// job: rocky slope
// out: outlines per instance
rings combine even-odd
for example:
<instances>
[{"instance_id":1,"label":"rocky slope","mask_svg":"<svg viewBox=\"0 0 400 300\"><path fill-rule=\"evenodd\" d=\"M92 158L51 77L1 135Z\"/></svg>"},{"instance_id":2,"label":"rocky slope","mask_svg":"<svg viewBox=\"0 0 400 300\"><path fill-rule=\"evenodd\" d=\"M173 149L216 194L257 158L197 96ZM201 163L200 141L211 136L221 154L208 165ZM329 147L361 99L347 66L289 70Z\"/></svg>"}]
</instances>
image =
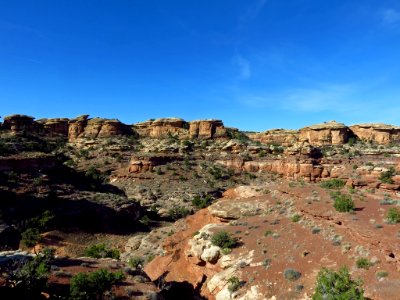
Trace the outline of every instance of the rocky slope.
<instances>
[{"instance_id":1,"label":"rocky slope","mask_svg":"<svg viewBox=\"0 0 400 300\"><path fill-rule=\"evenodd\" d=\"M318 270L324 266L335 268L346 264L353 275L363 278L366 295L372 299L392 299L398 291L397 260L397 225L384 224L388 209L396 207L400 188L400 131L396 126L376 124L346 126L334 121L293 130L277 129L259 133L248 133L227 127L219 120L187 121L175 118L165 118L128 125L113 119L90 118L86 115L71 119L62 118L36 120L23 114L6 117L0 125L0 196L5 199L0 206L1 239L5 249L16 248L26 225L49 209L55 216L53 222L41 232L46 244L56 248L60 256L81 257L87 246L101 242L119 249L123 263L139 257L147 264L146 271L160 292L166 299L205 297L211 299L307 299L312 295ZM338 213L333 209L331 195L319 184L338 179L346 185L340 191L353 197L356 207L353 213ZM230 253L211 244L211 236L222 229L238 237L239 245ZM368 270L355 268L355 262L360 256L374 262ZM301 277L293 282L284 278L286 268L301 272ZM228 289L232 277L240 279L240 289L233 292ZM380 271L388 272L388 277L376 277ZM298 215L301 219L293 223L293 215Z\"/></svg>"}]
</instances>

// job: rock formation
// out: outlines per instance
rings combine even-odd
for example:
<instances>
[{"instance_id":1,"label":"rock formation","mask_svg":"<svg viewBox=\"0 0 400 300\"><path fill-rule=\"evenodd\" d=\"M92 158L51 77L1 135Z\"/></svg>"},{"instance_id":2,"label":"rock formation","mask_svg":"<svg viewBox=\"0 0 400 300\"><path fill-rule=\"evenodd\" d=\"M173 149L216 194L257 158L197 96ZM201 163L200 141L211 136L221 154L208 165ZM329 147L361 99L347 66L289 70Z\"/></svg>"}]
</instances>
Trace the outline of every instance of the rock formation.
<instances>
[{"instance_id":1,"label":"rock formation","mask_svg":"<svg viewBox=\"0 0 400 300\"><path fill-rule=\"evenodd\" d=\"M226 137L227 132L221 120L197 120L199 121L194 121L190 122L189 133L190 138L193 139L193 138L208 139L222 137Z\"/></svg>"},{"instance_id":2,"label":"rock formation","mask_svg":"<svg viewBox=\"0 0 400 300\"><path fill-rule=\"evenodd\" d=\"M349 133L348 127L341 123L338 123L334 121L329 121L331 122L327 122L302 128L299 132L299 137L301 141L306 141L313 145L340 145L345 143L348 141Z\"/></svg>"},{"instance_id":3,"label":"rock formation","mask_svg":"<svg viewBox=\"0 0 400 300\"><path fill-rule=\"evenodd\" d=\"M299 131L295 130L276 129L272 129L261 133L253 133L248 135L251 140L262 142L260 143L271 144L280 145L284 146L288 146L292 145L298 141L299 137Z\"/></svg>"},{"instance_id":4,"label":"rock formation","mask_svg":"<svg viewBox=\"0 0 400 300\"><path fill-rule=\"evenodd\" d=\"M4 129L9 130L14 134L22 133L23 132L34 132L37 130L34 122L34 118L29 116L17 114L9 116L5 117L4 116L4 121L2 127Z\"/></svg>"},{"instance_id":5,"label":"rock formation","mask_svg":"<svg viewBox=\"0 0 400 300\"><path fill-rule=\"evenodd\" d=\"M134 126L140 136L144 137L159 138L165 138L171 135L175 136L175 135L179 136L186 133L188 127L188 123L183 120L179 118L160 118L162 119L150 120L144 122L136 123Z\"/></svg>"},{"instance_id":6,"label":"rock formation","mask_svg":"<svg viewBox=\"0 0 400 300\"><path fill-rule=\"evenodd\" d=\"M378 144L383 144L396 143L400 142L400 126L395 126L383 124L360 124L351 126L350 125L350 129L354 134L357 138L363 141L367 141L374 142Z\"/></svg>"}]
</instances>

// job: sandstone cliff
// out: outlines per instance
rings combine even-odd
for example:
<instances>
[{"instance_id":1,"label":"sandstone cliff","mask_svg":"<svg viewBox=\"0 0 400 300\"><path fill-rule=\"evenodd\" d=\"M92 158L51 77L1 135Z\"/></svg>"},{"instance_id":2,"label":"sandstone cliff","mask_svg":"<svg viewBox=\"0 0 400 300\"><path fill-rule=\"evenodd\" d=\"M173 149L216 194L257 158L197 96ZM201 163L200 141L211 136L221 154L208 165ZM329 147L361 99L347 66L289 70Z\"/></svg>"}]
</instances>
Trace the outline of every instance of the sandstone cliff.
<instances>
[{"instance_id":1,"label":"sandstone cliff","mask_svg":"<svg viewBox=\"0 0 400 300\"><path fill-rule=\"evenodd\" d=\"M334 121L329 121L331 122L327 122L302 128L299 132L299 139L302 141L306 141L313 145L340 145L346 143L348 140L349 135L349 131L348 127L341 123L338 123Z\"/></svg>"},{"instance_id":2,"label":"sandstone cliff","mask_svg":"<svg viewBox=\"0 0 400 300\"><path fill-rule=\"evenodd\" d=\"M368 141L375 142L381 144L398 143L400 140L400 126L395 126L383 124L360 124L356 125L350 126L350 129L354 134L359 139L363 141Z\"/></svg>"}]
</instances>

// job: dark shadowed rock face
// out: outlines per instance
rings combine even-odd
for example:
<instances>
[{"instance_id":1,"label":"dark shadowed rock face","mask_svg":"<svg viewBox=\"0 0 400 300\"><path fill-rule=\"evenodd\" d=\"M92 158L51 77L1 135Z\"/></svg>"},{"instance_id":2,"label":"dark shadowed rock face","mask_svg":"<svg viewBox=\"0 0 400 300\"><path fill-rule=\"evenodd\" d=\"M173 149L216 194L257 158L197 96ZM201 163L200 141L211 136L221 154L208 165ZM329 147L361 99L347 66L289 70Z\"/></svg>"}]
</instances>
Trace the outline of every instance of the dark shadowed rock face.
<instances>
[{"instance_id":1,"label":"dark shadowed rock face","mask_svg":"<svg viewBox=\"0 0 400 300\"><path fill-rule=\"evenodd\" d=\"M33 132L37 131L37 127L34 121L33 122L34 118L29 116L16 114L10 116L4 117L4 121L2 127L3 129L10 130L12 133L17 134L25 131L29 131Z\"/></svg>"},{"instance_id":2,"label":"dark shadowed rock face","mask_svg":"<svg viewBox=\"0 0 400 300\"><path fill-rule=\"evenodd\" d=\"M19 245L19 240L20 242L21 237L19 233L14 227L6 225L7 224L0 223L0 251L10 250L14 250L18 249Z\"/></svg>"}]
</instances>

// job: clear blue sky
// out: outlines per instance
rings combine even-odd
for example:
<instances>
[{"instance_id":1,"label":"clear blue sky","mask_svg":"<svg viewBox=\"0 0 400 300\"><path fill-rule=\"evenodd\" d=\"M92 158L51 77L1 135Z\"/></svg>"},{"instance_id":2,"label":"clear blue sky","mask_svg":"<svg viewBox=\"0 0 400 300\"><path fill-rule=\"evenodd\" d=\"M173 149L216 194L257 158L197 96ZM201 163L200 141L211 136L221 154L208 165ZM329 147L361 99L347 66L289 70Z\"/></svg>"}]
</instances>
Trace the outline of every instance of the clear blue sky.
<instances>
[{"instance_id":1,"label":"clear blue sky","mask_svg":"<svg viewBox=\"0 0 400 300\"><path fill-rule=\"evenodd\" d=\"M81 114L119 119L127 124L160 117L181 117L187 120L210 118L222 119L226 125L246 130L263 130L273 128L296 128L333 119L348 124L363 122L382 122L400 125L400 1L344 0L326 1L316 0L78 0L0 0L0 116L19 113L40 117L74 117Z\"/></svg>"}]
</instances>

